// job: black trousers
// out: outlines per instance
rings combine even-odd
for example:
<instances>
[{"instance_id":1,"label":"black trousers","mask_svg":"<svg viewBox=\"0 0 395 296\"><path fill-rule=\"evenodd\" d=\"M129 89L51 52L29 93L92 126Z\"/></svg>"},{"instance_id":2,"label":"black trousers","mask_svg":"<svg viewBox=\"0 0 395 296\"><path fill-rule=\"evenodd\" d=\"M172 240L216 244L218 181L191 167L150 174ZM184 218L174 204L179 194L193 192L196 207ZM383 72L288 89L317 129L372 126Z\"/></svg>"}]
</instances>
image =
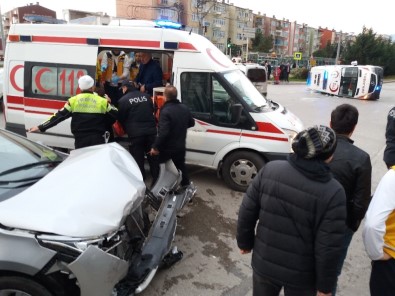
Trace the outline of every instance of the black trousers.
<instances>
[{"instance_id":1,"label":"black trousers","mask_svg":"<svg viewBox=\"0 0 395 296\"><path fill-rule=\"evenodd\" d=\"M294 287L284 286L280 283L268 279L257 274L253 271L253 296L278 296L282 288L284 288L284 296L316 296L317 292L314 287L308 288L298 288Z\"/></svg>"},{"instance_id":2,"label":"black trousers","mask_svg":"<svg viewBox=\"0 0 395 296\"><path fill-rule=\"evenodd\" d=\"M145 168L144 169L145 156L147 156L147 160L149 164L150 170L151 175L153 180L152 184L154 184L157 179L159 175L159 165L158 156L151 156L146 154L149 152L155 139L156 135L144 135L146 136L133 137L129 139L131 144L129 150L136 162L139 167L142 174L144 180L146 179Z\"/></svg>"},{"instance_id":3,"label":"black trousers","mask_svg":"<svg viewBox=\"0 0 395 296\"><path fill-rule=\"evenodd\" d=\"M372 267L370 281L370 290L371 296L391 296L395 295L395 259L388 260L381 260L372 262Z\"/></svg>"},{"instance_id":4,"label":"black trousers","mask_svg":"<svg viewBox=\"0 0 395 296\"><path fill-rule=\"evenodd\" d=\"M106 143L105 142L105 139L103 135L104 134L91 134L87 135L75 135L75 149L83 148L85 147L97 145Z\"/></svg>"},{"instance_id":5,"label":"black trousers","mask_svg":"<svg viewBox=\"0 0 395 296\"><path fill-rule=\"evenodd\" d=\"M182 177L181 186L185 186L190 184L189 176L187 170L185 163L185 157L186 151L184 150L167 150L163 151L160 151L159 156L159 163L163 163L170 159L172 160L177 169L181 171L182 175Z\"/></svg>"}]
</instances>

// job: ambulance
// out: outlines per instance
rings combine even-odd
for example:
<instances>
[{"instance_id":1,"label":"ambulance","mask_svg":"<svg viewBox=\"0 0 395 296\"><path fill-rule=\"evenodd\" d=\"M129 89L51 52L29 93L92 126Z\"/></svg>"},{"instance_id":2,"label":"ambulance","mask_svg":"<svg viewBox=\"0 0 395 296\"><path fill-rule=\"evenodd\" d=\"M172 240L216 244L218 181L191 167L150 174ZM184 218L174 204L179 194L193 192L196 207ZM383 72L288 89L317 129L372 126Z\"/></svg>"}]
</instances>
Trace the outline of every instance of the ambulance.
<instances>
[{"instance_id":1,"label":"ambulance","mask_svg":"<svg viewBox=\"0 0 395 296\"><path fill-rule=\"evenodd\" d=\"M161 65L163 72L163 85L170 83L178 88L178 99L188 106L195 119L195 126L188 130L186 163L215 169L229 187L235 190L244 191L260 169L269 161L284 158L291 150L291 141L296 134L304 128L300 119L282 105L264 98L245 75L222 52L203 36L187 31L172 29L159 26L154 22L118 21L107 26L93 25L47 24L16 24L11 26L7 42L4 65L4 109L6 129L26 136L31 139L53 147L73 149L74 140L70 130L70 120L65 121L43 133L26 133L26 130L43 122L65 105L66 100L80 92L77 81L79 77L87 74L95 78L98 57L104 51L117 48L129 54L145 51L150 52ZM163 87L154 89L154 98L163 95Z\"/></svg>"}]
</instances>

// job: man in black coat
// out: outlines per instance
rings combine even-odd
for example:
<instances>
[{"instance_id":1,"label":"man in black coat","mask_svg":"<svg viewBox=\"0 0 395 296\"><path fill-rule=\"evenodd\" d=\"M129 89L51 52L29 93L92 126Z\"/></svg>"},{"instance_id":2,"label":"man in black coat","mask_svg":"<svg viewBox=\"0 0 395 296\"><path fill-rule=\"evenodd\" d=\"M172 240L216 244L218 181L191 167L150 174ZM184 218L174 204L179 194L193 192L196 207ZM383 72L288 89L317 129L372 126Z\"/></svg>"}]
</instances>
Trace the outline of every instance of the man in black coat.
<instances>
[{"instance_id":1,"label":"man in black coat","mask_svg":"<svg viewBox=\"0 0 395 296\"><path fill-rule=\"evenodd\" d=\"M167 86L164 91L165 102L161 110L159 119L158 130L158 134L150 152L151 155L159 155L159 162L161 163L165 162L170 158L182 174L181 186L188 186L190 182L185 163L187 129L195 125L195 123L190 111L187 106L181 103L177 98L177 89L173 86Z\"/></svg>"},{"instance_id":2,"label":"man in black coat","mask_svg":"<svg viewBox=\"0 0 395 296\"><path fill-rule=\"evenodd\" d=\"M154 114L154 107L153 102L149 94L142 92L135 88L133 81L123 81L121 88L124 94L118 102L119 109L118 118L128 136L130 143L130 152L138 165L142 174L144 181L146 178L144 163L146 154L154 184L159 175L159 165L157 157L147 154L149 152L157 134L156 120Z\"/></svg>"},{"instance_id":3,"label":"man in black coat","mask_svg":"<svg viewBox=\"0 0 395 296\"><path fill-rule=\"evenodd\" d=\"M371 180L372 168L369 154L364 151L353 144L352 135L358 122L359 114L357 108L349 104L343 104L338 106L332 111L330 125L336 133L337 139L337 146L332 161L328 164L335 178L343 187L345 191L347 200L347 227L344 242L344 248L338 268L338 275L340 275L343 264L346 257L348 248L351 242L353 234L357 231L361 222L365 215L371 200ZM331 296L335 296L336 290L335 286Z\"/></svg>"},{"instance_id":4,"label":"man in black coat","mask_svg":"<svg viewBox=\"0 0 395 296\"><path fill-rule=\"evenodd\" d=\"M327 164L331 159L336 146L336 136L333 130L325 126L315 126L298 133L292 144L294 153L289 155L287 160L272 161L262 168L248 188L245 194L239 211L237 229L237 243L243 255L252 251L253 285L253 296L264 295L278 295L283 287L285 295L312 296L330 295L337 278L337 266L342 249L345 230L346 204L344 189L333 177Z\"/></svg>"}]
</instances>

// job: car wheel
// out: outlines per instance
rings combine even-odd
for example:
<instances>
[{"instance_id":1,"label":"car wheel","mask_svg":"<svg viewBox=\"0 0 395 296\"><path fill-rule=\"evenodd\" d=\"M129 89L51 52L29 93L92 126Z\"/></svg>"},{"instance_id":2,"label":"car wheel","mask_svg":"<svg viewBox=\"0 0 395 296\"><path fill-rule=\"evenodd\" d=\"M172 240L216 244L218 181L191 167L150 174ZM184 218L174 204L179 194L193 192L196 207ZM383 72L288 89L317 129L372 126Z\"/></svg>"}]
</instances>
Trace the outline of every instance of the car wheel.
<instances>
[{"instance_id":1,"label":"car wheel","mask_svg":"<svg viewBox=\"0 0 395 296\"><path fill-rule=\"evenodd\" d=\"M31 279L26 277L12 276L6 276L0 278L0 295L4 295L27 296L54 296L50 291L40 284Z\"/></svg>"},{"instance_id":2,"label":"car wheel","mask_svg":"<svg viewBox=\"0 0 395 296\"><path fill-rule=\"evenodd\" d=\"M222 175L225 182L228 186L234 190L239 191L245 192L251 182L265 163L264 159L257 154L253 152L243 151L239 151L233 153L225 158L222 169Z\"/></svg>"}]
</instances>

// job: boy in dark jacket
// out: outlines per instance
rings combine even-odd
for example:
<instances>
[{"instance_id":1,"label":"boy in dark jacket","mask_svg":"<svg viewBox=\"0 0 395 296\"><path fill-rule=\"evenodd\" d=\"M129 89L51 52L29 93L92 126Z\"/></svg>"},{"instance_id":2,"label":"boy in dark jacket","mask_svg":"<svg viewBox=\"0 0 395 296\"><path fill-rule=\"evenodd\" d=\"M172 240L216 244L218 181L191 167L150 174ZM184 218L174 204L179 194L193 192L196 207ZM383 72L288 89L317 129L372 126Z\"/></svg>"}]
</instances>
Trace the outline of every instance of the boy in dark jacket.
<instances>
[{"instance_id":1,"label":"boy in dark jacket","mask_svg":"<svg viewBox=\"0 0 395 296\"><path fill-rule=\"evenodd\" d=\"M343 187L345 191L347 200L347 226L344 241L344 248L338 268L338 275L340 275L343 264L346 257L348 248L351 242L353 234L357 231L361 222L365 215L371 200L371 180L372 168L369 154L364 151L353 144L351 137L357 124L359 115L357 108L349 104L343 104L338 106L332 111L330 125L336 133L337 139L337 146L332 161L328 164L335 178ZM332 292L332 296L335 296L336 290L335 286Z\"/></svg>"},{"instance_id":2,"label":"boy in dark jacket","mask_svg":"<svg viewBox=\"0 0 395 296\"><path fill-rule=\"evenodd\" d=\"M342 249L345 230L346 208L346 200L344 190L340 184L334 179L327 164L331 159L336 147L336 136L333 130L325 126L314 126L299 133L293 141L292 146L294 153L288 156L288 160L270 161L258 174L248 188L239 211L237 230L237 243L243 255L253 250L252 258L253 278L253 296L264 295L278 295L283 287L285 295L311 296L322 295L330 295L337 279L337 266Z\"/></svg>"}]
</instances>

